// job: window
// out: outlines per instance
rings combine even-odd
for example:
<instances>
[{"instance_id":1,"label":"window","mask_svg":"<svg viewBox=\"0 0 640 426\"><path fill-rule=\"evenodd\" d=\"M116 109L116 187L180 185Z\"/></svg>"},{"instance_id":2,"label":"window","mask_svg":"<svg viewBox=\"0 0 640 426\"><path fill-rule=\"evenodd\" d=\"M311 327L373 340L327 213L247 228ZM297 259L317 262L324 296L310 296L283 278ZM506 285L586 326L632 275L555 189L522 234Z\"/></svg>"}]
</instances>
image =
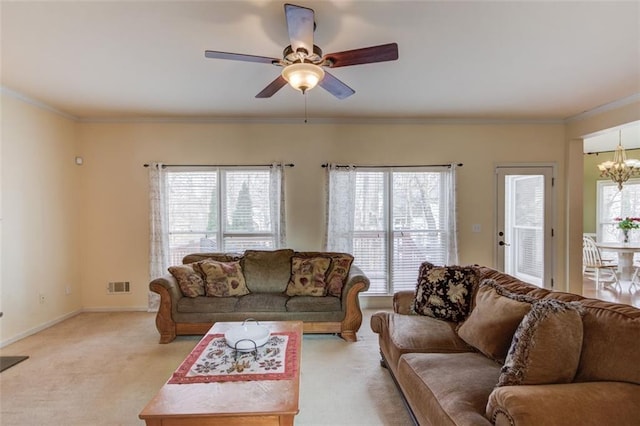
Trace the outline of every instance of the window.
<instances>
[{"instance_id":1,"label":"window","mask_svg":"<svg viewBox=\"0 0 640 426\"><path fill-rule=\"evenodd\" d=\"M371 280L369 294L392 294L396 291L415 288L419 265L426 260L439 265L455 262L455 216L451 204L453 195L452 186L453 171L448 167L430 168L414 168L380 169L359 167L350 171L330 170L329 187L329 221L327 240L327 249L352 252L356 263ZM344 201L344 194L336 194L336 191L348 191L347 186L352 186L352 201ZM353 223L352 230L344 231L350 227L344 223Z\"/></svg>"},{"instance_id":2,"label":"window","mask_svg":"<svg viewBox=\"0 0 640 426\"><path fill-rule=\"evenodd\" d=\"M640 179L631 179L624 183L622 190L618 190L617 184L611 181L597 180L597 235L598 241L605 242L614 242L621 241L621 231L617 228L617 224L614 218L619 217L636 217L640 216ZM631 232L629 235L632 242L640 242L640 232Z\"/></svg>"},{"instance_id":3,"label":"window","mask_svg":"<svg viewBox=\"0 0 640 426\"><path fill-rule=\"evenodd\" d=\"M169 258L170 264L180 264L183 257L187 254L197 252L241 252L247 249L273 249L280 247L279 228L280 192L278 184L274 186L272 177L273 171L271 167L245 168L187 168L171 167L166 170L166 200Z\"/></svg>"}]
</instances>

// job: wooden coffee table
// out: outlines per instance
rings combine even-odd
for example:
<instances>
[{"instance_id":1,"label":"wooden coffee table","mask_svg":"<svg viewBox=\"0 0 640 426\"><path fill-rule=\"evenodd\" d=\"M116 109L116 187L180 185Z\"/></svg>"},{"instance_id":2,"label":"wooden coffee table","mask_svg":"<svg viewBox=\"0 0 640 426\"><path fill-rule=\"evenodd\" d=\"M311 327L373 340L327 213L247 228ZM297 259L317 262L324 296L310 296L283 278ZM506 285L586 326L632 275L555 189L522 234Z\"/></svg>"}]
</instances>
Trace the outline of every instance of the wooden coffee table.
<instances>
[{"instance_id":1,"label":"wooden coffee table","mask_svg":"<svg viewBox=\"0 0 640 426\"><path fill-rule=\"evenodd\" d=\"M282 332L293 332L297 334L299 343L296 349L296 373L292 379L284 380L231 381L225 382L176 384L166 383L139 414L139 418L145 421L147 426L175 426L180 425L195 426L223 425L227 426L244 425L277 426L293 425L294 416L298 413L300 356L303 325L302 321L286 321L282 322L259 322L273 333ZM208 334L223 333L231 327L242 324L238 322L218 323L212 327Z\"/></svg>"}]
</instances>

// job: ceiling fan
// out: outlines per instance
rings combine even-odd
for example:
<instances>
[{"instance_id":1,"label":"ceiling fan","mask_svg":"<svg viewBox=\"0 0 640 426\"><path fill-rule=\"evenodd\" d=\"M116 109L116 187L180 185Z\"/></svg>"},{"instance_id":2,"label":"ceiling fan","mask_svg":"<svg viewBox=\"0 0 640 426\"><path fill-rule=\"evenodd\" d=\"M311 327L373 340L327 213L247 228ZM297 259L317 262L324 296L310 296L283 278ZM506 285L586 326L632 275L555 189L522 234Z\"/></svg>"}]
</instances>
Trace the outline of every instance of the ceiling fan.
<instances>
[{"instance_id":1,"label":"ceiling fan","mask_svg":"<svg viewBox=\"0 0 640 426\"><path fill-rule=\"evenodd\" d=\"M338 98L343 100L356 92L337 78L322 68L324 67L333 68L370 63L398 60L398 48L397 43L393 43L345 51L323 55L322 50L314 44L313 35L316 26L313 9L285 3L284 8L288 31L291 44L284 49L282 59L234 53L206 50L205 58L223 59L272 64L283 68L282 73L259 93L255 98L269 98L288 83L294 88L304 93L319 84L323 88Z\"/></svg>"}]
</instances>

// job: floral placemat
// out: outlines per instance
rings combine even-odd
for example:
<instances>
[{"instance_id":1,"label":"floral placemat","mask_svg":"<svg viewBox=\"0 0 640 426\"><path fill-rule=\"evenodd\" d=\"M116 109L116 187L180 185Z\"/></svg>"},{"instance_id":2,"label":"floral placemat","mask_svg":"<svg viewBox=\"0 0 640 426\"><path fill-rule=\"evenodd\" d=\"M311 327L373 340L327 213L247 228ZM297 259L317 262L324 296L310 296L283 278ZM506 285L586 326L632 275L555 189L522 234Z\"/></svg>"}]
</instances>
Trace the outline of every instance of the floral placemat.
<instances>
[{"instance_id":1,"label":"floral placemat","mask_svg":"<svg viewBox=\"0 0 640 426\"><path fill-rule=\"evenodd\" d=\"M297 365L296 358L297 354L298 334L291 332L272 333L266 344L258 348L257 351L243 352L235 350L227 345L224 334L209 334L204 337L174 373L168 383L173 384L223 382L230 381L275 380L291 379L295 376Z\"/></svg>"}]
</instances>

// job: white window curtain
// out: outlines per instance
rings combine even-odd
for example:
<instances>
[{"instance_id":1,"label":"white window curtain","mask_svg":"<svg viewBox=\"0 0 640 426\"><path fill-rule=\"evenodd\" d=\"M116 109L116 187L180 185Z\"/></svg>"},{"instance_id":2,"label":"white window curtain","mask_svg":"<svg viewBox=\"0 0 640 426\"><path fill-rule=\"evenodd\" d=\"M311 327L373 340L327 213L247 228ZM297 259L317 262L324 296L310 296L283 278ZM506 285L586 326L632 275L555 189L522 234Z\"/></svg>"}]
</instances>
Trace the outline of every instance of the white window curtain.
<instances>
[{"instance_id":1,"label":"white window curtain","mask_svg":"<svg viewBox=\"0 0 640 426\"><path fill-rule=\"evenodd\" d=\"M284 163L273 163L270 172L270 202L271 222L275 228L274 232L277 238L276 245L278 248L286 246L285 195L285 177L284 168L286 167Z\"/></svg>"},{"instance_id":2,"label":"white window curtain","mask_svg":"<svg viewBox=\"0 0 640 426\"><path fill-rule=\"evenodd\" d=\"M458 241L457 224L457 220L458 216L457 211L457 202L456 204L457 194L456 171L458 164L452 163L450 165L449 172L445 174L445 185L449 187L442 192L447 195L445 212L449 214L447 221L449 225L449 239L448 244L447 259L446 263L449 265L455 265L459 263L457 239Z\"/></svg>"},{"instance_id":3,"label":"white window curtain","mask_svg":"<svg viewBox=\"0 0 640 426\"><path fill-rule=\"evenodd\" d=\"M150 254L149 271L149 278L150 280L164 275L168 264L168 232L166 208L166 178L163 165L162 163L153 162L149 164L149 209L150 213L149 222L150 226L149 241ZM153 292L149 291L148 296L148 311L158 311L160 299L159 295Z\"/></svg>"},{"instance_id":4,"label":"white window curtain","mask_svg":"<svg viewBox=\"0 0 640 426\"><path fill-rule=\"evenodd\" d=\"M326 165L326 220L325 247L329 251L352 253L353 249L354 216L355 206L356 180L356 170L354 166L341 167L331 164Z\"/></svg>"},{"instance_id":5,"label":"white window curtain","mask_svg":"<svg viewBox=\"0 0 640 426\"><path fill-rule=\"evenodd\" d=\"M458 263L456 193L456 163L445 166L401 167L327 166L327 194L325 246L327 250L348 252L356 255L355 264L362 268L371 281L370 294L392 294L397 290L414 289L419 265L423 261L452 265Z\"/></svg>"}]
</instances>

